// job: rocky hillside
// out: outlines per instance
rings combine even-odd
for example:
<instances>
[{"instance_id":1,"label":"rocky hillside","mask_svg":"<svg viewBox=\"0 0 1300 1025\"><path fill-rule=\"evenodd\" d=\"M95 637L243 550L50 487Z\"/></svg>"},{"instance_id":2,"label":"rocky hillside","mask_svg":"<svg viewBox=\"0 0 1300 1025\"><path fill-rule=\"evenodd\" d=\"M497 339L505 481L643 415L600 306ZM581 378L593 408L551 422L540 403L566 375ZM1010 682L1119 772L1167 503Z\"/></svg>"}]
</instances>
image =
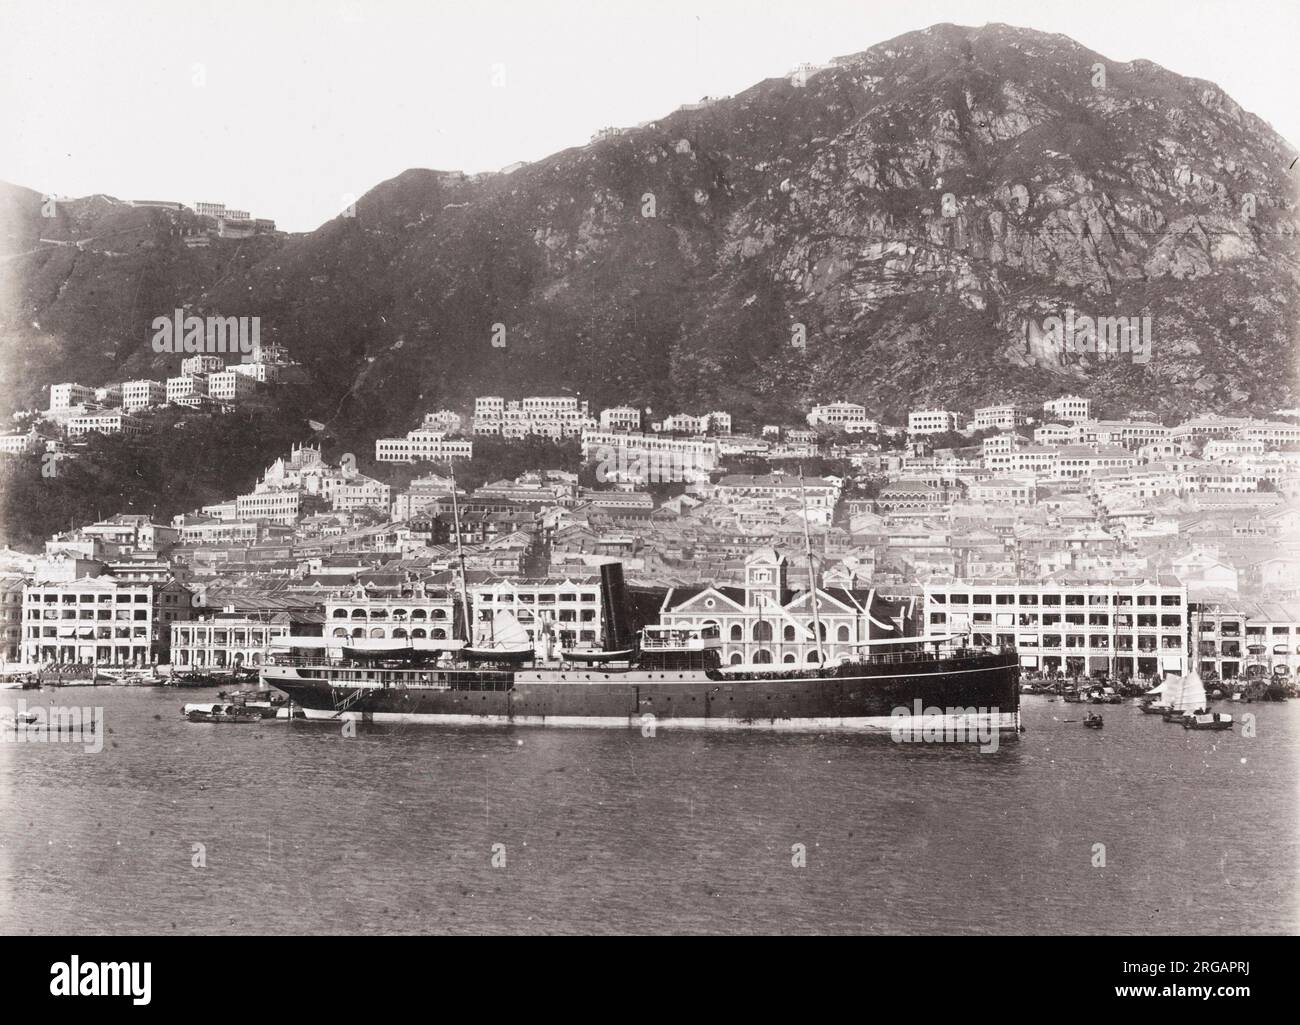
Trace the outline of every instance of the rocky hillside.
<instances>
[{"instance_id":1,"label":"rocky hillside","mask_svg":"<svg viewBox=\"0 0 1300 1025\"><path fill-rule=\"evenodd\" d=\"M187 215L132 207L102 196L76 201L43 218L39 194L12 188L0 193L6 287L0 314L7 403L30 404L49 380L99 381L172 372L178 361L149 351L149 321L181 304L200 314L260 315L265 337L285 344L311 367L316 415L353 443L412 424L419 411L481 394L573 390L599 403L630 400L662 412L720 407L766 419L832 397L859 399L885 417L924 401L968 407L997 398L1039 399L1066 389L1095 397L1103 410L1204 408L1262 412L1297 402L1297 269L1294 149L1210 82L1182 77L1148 62L1116 63L1064 37L997 25L975 29L940 24L845 58L803 80L778 79L504 174L476 178L414 169L376 187L355 208L306 236L220 241L192 250L180 238ZM1046 317L1150 317L1150 360L1068 350L1043 341Z\"/></svg>"}]
</instances>

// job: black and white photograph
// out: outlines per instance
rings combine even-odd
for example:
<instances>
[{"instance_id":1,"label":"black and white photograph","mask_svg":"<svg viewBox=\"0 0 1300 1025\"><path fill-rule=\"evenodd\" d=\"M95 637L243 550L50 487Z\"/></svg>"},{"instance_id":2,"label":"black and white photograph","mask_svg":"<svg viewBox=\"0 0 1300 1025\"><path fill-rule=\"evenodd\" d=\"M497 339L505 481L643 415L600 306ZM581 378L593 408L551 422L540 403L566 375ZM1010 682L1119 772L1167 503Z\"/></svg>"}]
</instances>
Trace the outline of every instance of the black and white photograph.
<instances>
[{"instance_id":1,"label":"black and white photograph","mask_svg":"<svg viewBox=\"0 0 1300 1025\"><path fill-rule=\"evenodd\" d=\"M4 985L67 1011L252 1002L262 988L328 1002L331 975L363 977L382 937L418 959L452 937L837 937L887 959L902 936L971 971L969 987L1082 986L1083 1006L1193 1002L1238 1009L1284 980L1248 954L1300 933L1300 216L1300 105L1294 77L1300 6L1278 2L879 0L596 2L592 0L4 0L0 23L0 936L38 959ZM267 940L319 940L310 960Z\"/></svg>"}]
</instances>

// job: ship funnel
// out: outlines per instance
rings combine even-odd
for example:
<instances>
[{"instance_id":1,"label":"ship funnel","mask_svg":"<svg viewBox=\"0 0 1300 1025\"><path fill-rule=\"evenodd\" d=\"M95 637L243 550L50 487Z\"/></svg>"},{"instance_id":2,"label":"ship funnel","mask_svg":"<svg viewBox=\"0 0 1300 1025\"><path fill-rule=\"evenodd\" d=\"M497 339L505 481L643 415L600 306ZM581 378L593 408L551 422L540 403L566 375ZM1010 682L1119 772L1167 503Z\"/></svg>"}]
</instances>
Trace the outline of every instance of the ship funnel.
<instances>
[{"instance_id":1,"label":"ship funnel","mask_svg":"<svg viewBox=\"0 0 1300 1025\"><path fill-rule=\"evenodd\" d=\"M631 647L631 635L626 592L621 561L602 564L600 568L602 612L604 631L604 649L608 651L619 651Z\"/></svg>"}]
</instances>

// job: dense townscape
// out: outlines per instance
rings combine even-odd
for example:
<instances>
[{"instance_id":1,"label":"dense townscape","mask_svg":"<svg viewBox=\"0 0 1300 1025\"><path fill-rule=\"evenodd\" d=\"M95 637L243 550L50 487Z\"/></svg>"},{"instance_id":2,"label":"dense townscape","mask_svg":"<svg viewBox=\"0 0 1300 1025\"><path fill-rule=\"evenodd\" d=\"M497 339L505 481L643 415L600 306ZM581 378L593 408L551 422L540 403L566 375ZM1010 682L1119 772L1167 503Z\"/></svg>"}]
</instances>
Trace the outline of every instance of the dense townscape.
<instances>
[{"instance_id":1,"label":"dense townscape","mask_svg":"<svg viewBox=\"0 0 1300 1025\"><path fill-rule=\"evenodd\" d=\"M4 552L5 662L28 668L115 666L230 669L259 666L275 638L298 634L386 639L451 637L457 552L464 560L477 630L491 632L494 615L507 610L533 641L549 632L565 647L603 645L598 567L618 560L649 610L648 622L721 627L723 660L735 664L846 660L864 636L873 598L889 600L905 632L960 630L978 647L1015 647L1024 670L1151 680L1195 668L1211 680L1291 684L1300 666L1300 420L1293 409L1263 420L1205 414L1166 424L1141 410L1113 419L1095 417L1089 398L1061 394L1032 409L1005 402L971 410L917 409L900 425L883 424L858 402L830 401L812 407L802 424L737 424L725 410L652 417L633 404L598 410L572 396L479 397L471 410L433 410L405 437L376 439L372 475L360 471L357 457L304 442L274 461L249 491L160 522L129 510L55 534L40 553ZM72 459L85 433L130 433L137 413L165 404L204 409L239 402L241 382L276 383L296 366L281 349L270 349L239 363L202 355L185 358L178 377L92 387L69 381L51 386L49 408L17 414L29 429L0 439L6 453ZM581 444L581 466L540 465L467 491L455 482L485 436L520 444L530 437ZM815 644L809 595L811 566L825 645ZM751 600L757 580L779 581L770 604ZM400 466L402 483L384 478Z\"/></svg>"}]
</instances>

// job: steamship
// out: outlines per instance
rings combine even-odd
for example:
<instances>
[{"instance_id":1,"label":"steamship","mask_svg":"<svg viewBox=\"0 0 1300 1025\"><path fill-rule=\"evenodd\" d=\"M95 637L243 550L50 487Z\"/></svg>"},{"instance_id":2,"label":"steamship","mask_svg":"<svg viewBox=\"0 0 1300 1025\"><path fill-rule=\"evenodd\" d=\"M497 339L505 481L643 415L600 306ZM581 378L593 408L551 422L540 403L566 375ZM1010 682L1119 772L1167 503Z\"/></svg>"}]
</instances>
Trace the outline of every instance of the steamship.
<instances>
[{"instance_id":1,"label":"steamship","mask_svg":"<svg viewBox=\"0 0 1300 1025\"><path fill-rule=\"evenodd\" d=\"M553 650L551 632L540 622L531 645L469 643L466 638L373 641L361 638L288 637L272 648L262 672L264 681L289 696L289 717L338 721L643 727L649 722L668 728L760 728L806 730L882 730L935 728L969 731L1019 730L1019 660L1014 650L973 650L960 635L890 637L864 643L857 654L833 664L787 665L723 665L719 626L646 625L636 632L630 628L621 564L602 566L603 650ZM462 574L463 623L472 624Z\"/></svg>"}]
</instances>

